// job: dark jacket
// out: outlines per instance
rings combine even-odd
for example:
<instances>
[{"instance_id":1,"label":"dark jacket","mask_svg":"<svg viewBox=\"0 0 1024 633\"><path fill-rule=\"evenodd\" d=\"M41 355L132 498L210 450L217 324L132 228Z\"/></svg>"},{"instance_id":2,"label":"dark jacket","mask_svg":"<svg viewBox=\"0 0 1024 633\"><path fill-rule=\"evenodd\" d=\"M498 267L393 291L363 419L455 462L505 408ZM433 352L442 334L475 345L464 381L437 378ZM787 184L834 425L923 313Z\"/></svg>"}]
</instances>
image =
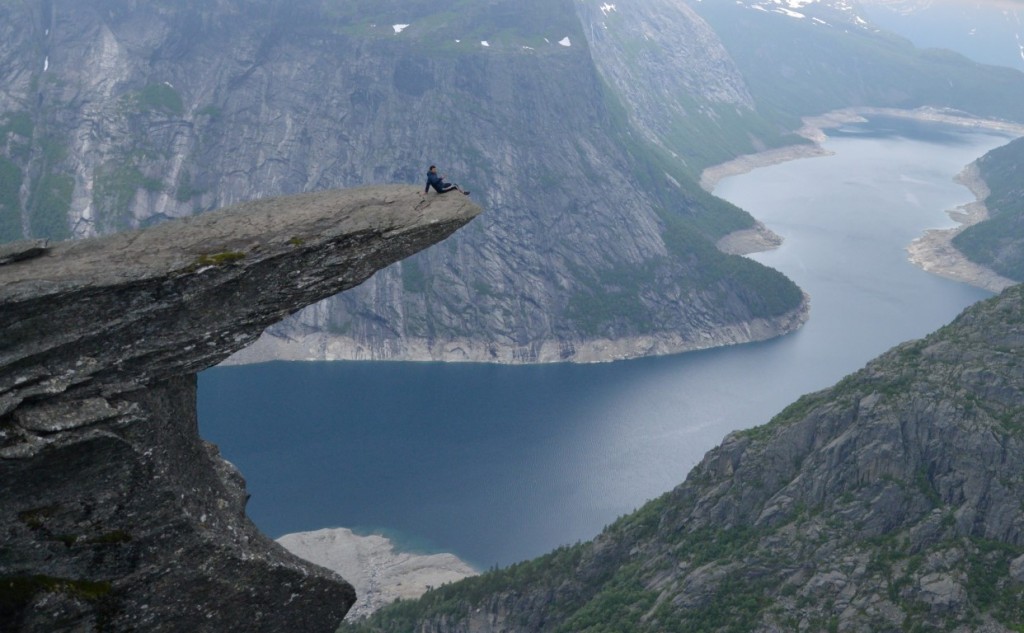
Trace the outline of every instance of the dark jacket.
<instances>
[{"instance_id":1,"label":"dark jacket","mask_svg":"<svg viewBox=\"0 0 1024 633\"><path fill-rule=\"evenodd\" d=\"M424 193L428 192L431 185L438 193L442 193L451 186L444 182L443 178L435 172L429 172L428 170L426 184L424 189Z\"/></svg>"}]
</instances>

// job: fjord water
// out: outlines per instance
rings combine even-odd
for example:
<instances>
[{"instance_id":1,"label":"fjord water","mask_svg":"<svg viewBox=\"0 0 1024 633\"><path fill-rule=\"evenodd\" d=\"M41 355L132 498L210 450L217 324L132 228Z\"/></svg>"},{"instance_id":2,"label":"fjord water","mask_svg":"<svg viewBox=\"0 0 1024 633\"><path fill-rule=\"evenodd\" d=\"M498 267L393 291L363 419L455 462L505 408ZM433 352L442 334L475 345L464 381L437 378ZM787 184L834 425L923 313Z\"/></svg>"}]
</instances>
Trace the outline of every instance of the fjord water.
<instances>
[{"instance_id":1,"label":"fjord water","mask_svg":"<svg viewBox=\"0 0 1024 633\"><path fill-rule=\"evenodd\" d=\"M248 510L255 522L270 535L338 526L385 533L409 549L450 551L481 568L512 563L597 534L603 526L682 482L690 469L731 431L762 424L803 393L825 388L898 342L928 334L989 293L927 274L906 261L905 246L925 229L953 226L944 211L973 199L969 191L951 180L969 162L1009 139L994 134L880 120L831 132L825 147L835 155L789 162L722 180L715 193L743 207L786 239L780 249L753 257L789 275L811 296L811 319L799 332L774 341L667 357L593 365L510 366L428 363L277 363L209 369L199 377L200 432L244 472L252 498Z\"/></svg>"}]
</instances>

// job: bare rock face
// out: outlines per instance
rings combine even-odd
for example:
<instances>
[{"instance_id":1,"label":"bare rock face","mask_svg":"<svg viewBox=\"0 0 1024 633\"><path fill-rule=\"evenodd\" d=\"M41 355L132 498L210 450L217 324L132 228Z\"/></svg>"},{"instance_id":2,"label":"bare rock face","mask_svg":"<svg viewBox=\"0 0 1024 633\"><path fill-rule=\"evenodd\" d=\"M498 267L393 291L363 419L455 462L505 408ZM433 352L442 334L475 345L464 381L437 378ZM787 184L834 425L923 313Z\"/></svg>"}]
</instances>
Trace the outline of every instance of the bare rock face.
<instances>
[{"instance_id":1,"label":"bare rock face","mask_svg":"<svg viewBox=\"0 0 1024 633\"><path fill-rule=\"evenodd\" d=\"M421 196L415 187L380 186L263 200L143 230L52 246L0 267L0 531L0 629L34 631L75 630L134 631L229 630L264 631L333 631L355 600L353 588L335 574L297 559L259 533L245 515L246 494L240 473L197 435L195 373L215 364L256 339L265 328L301 308L363 282L377 270L441 240L472 219L480 209L463 196Z\"/></svg>"}]
</instances>

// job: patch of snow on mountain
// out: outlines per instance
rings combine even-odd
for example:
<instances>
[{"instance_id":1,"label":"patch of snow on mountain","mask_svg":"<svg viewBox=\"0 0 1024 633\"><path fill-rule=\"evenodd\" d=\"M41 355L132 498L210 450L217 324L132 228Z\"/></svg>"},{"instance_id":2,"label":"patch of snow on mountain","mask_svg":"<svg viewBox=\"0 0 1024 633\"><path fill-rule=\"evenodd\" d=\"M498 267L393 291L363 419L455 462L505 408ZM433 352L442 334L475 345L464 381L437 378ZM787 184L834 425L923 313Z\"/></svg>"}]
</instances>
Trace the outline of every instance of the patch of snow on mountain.
<instances>
[{"instance_id":1,"label":"patch of snow on mountain","mask_svg":"<svg viewBox=\"0 0 1024 633\"><path fill-rule=\"evenodd\" d=\"M809 17L816 23L832 27L832 23L815 15L822 15L827 16L831 13L843 13L849 21L861 26L866 26L867 22L856 14L855 7L851 0L737 0L737 3L752 9L784 15L796 19L804 19Z\"/></svg>"},{"instance_id":2,"label":"patch of snow on mountain","mask_svg":"<svg viewBox=\"0 0 1024 633\"><path fill-rule=\"evenodd\" d=\"M561 46L568 47L572 46L571 45L570 37L566 36L558 42Z\"/></svg>"},{"instance_id":3,"label":"patch of snow on mountain","mask_svg":"<svg viewBox=\"0 0 1024 633\"><path fill-rule=\"evenodd\" d=\"M484 40L482 41L481 42L481 46L485 47L489 47L490 45L488 41Z\"/></svg>"},{"instance_id":4,"label":"patch of snow on mountain","mask_svg":"<svg viewBox=\"0 0 1024 633\"><path fill-rule=\"evenodd\" d=\"M411 25L407 24L394 24L392 26L396 34L400 33L404 30L409 26Z\"/></svg>"},{"instance_id":5,"label":"patch of snow on mountain","mask_svg":"<svg viewBox=\"0 0 1024 633\"><path fill-rule=\"evenodd\" d=\"M616 5L612 4L604 3L600 8L603 14L603 15L607 16L609 13L617 11Z\"/></svg>"},{"instance_id":6,"label":"patch of snow on mountain","mask_svg":"<svg viewBox=\"0 0 1024 633\"><path fill-rule=\"evenodd\" d=\"M783 7L779 7L774 10L774 12L779 13L786 15L790 17L801 19L806 18L806 15Z\"/></svg>"}]
</instances>

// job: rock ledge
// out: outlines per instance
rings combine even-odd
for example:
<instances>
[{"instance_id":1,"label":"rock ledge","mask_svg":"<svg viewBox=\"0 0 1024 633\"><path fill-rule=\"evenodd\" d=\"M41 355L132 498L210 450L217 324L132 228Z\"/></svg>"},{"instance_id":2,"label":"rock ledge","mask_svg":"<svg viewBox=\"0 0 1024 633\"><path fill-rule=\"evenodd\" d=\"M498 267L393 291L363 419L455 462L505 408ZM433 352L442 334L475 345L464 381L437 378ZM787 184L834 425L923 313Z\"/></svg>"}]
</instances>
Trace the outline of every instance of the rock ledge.
<instances>
[{"instance_id":1,"label":"rock ledge","mask_svg":"<svg viewBox=\"0 0 1024 633\"><path fill-rule=\"evenodd\" d=\"M86 630L125 631L237 630L258 631L333 631L354 601L352 588L333 573L298 560L257 531L245 515L245 484L236 469L197 436L194 375L254 341L265 328L301 308L363 282L377 270L443 239L477 215L480 209L463 196L421 198L414 186L376 186L256 201L138 231L50 246L25 259L0 265L0 528L6 537L0 551L0 629L32 631Z\"/></svg>"}]
</instances>

